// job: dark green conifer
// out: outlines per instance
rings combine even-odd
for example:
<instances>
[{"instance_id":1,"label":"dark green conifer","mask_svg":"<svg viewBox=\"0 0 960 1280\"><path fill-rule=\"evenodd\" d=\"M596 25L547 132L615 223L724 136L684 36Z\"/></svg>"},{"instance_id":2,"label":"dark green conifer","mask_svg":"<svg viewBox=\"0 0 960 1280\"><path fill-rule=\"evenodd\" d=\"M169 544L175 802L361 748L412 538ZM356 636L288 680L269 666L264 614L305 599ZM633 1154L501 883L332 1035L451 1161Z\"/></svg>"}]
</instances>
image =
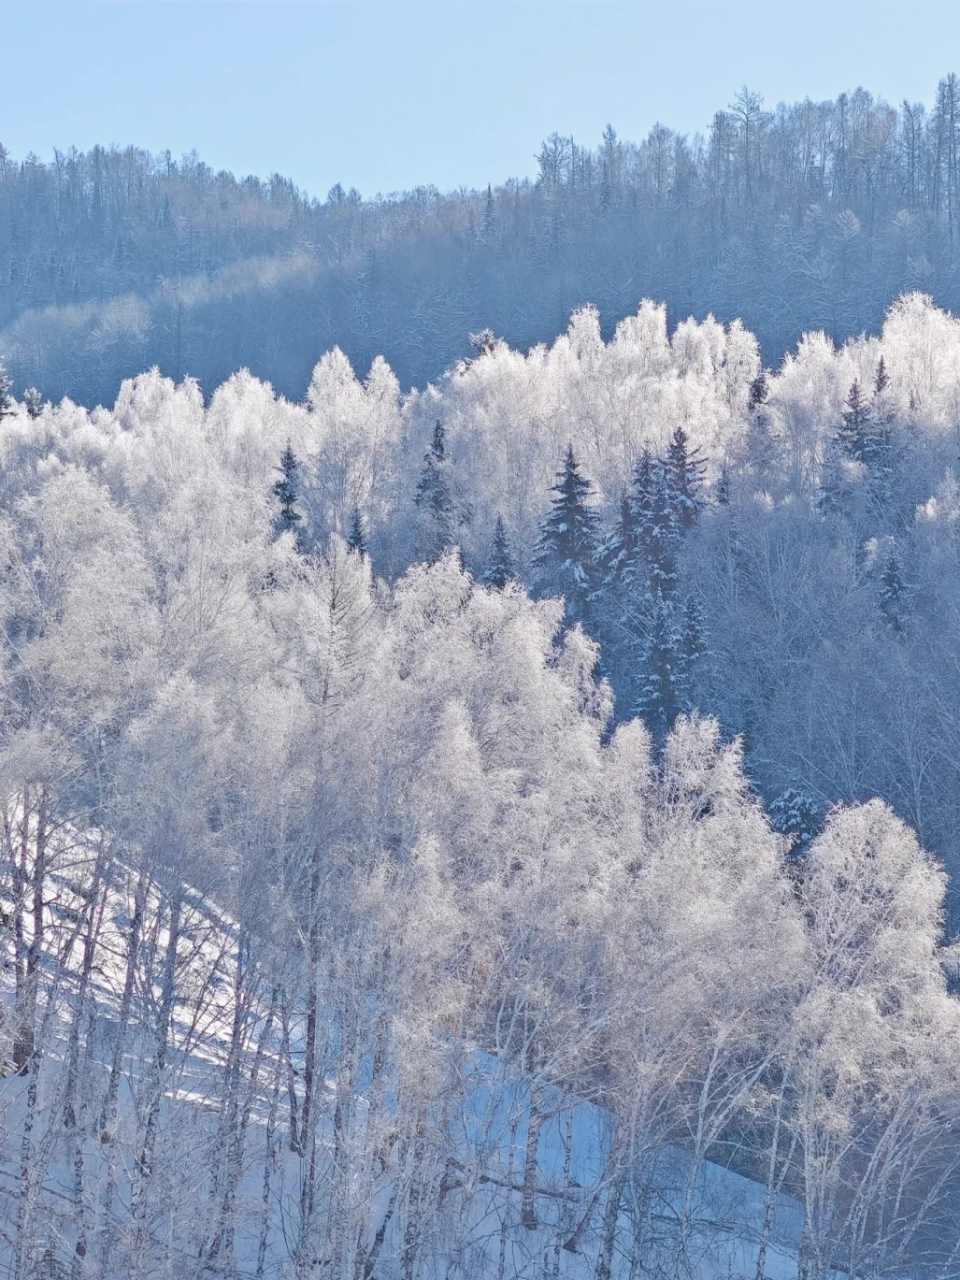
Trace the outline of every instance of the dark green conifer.
<instances>
[{"instance_id":1,"label":"dark green conifer","mask_svg":"<svg viewBox=\"0 0 960 1280\"><path fill-rule=\"evenodd\" d=\"M904 629L906 618L906 588L898 555L894 547L888 555L880 581L879 598L880 611L887 626L893 634L900 634Z\"/></svg>"},{"instance_id":2,"label":"dark green conifer","mask_svg":"<svg viewBox=\"0 0 960 1280\"><path fill-rule=\"evenodd\" d=\"M662 743L682 708L683 665L682 645L675 608L672 601L659 594L655 601L650 636L643 664L636 710L642 718L658 743Z\"/></svg>"},{"instance_id":3,"label":"dark green conifer","mask_svg":"<svg viewBox=\"0 0 960 1280\"><path fill-rule=\"evenodd\" d=\"M273 525L278 535L289 532L294 534L298 550L303 551L302 515L297 506L299 498L299 463L289 440L281 456L278 469L281 473L280 478L273 484L273 492L280 504L280 510Z\"/></svg>"},{"instance_id":4,"label":"dark green conifer","mask_svg":"<svg viewBox=\"0 0 960 1280\"><path fill-rule=\"evenodd\" d=\"M368 557L369 553L366 538L365 524L361 510L359 506L354 506L346 542L348 549L363 558Z\"/></svg>"},{"instance_id":5,"label":"dark green conifer","mask_svg":"<svg viewBox=\"0 0 960 1280\"><path fill-rule=\"evenodd\" d=\"M774 830L788 838L790 842L788 857L790 861L795 862L802 858L815 837L819 826L819 809L814 800L801 787L789 786L772 803L769 810L770 823Z\"/></svg>"},{"instance_id":6,"label":"dark green conifer","mask_svg":"<svg viewBox=\"0 0 960 1280\"><path fill-rule=\"evenodd\" d=\"M436 561L456 543L456 510L449 462L446 453L445 430L439 418L436 422L430 446L424 456L424 466L419 477L414 500L425 519L421 551L428 562Z\"/></svg>"},{"instance_id":7,"label":"dark green conifer","mask_svg":"<svg viewBox=\"0 0 960 1280\"><path fill-rule=\"evenodd\" d=\"M532 563L536 573L535 587L540 595L562 595L566 601L568 617L573 621L583 620L594 579L594 567L599 539L599 516L588 500L591 489L590 481L581 474L571 445L569 445L556 483L551 490L554 495L551 508L542 524Z\"/></svg>"},{"instance_id":8,"label":"dark green conifer","mask_svg":"<svg viewBox=\"0 0 960 1280\"><path fill-rule=\"evenodd\" d=\"M0 360L0 420L14 412L14 403L12 393L13 384L6 371L4 364Z\"/></svg>"},{"instance_id":9,"label":"dark green conifer","mask_svg":"<svg viewBox=\"0 0 960 1280\"><path fill-rule=\"evenodd\" d=\"M489 557L480 579L481 584L501 591L509 582L516 580L515 566L502 518L498 514Z\"/></svg>"},{"instance_id":10,"label":"dark green conifer","mask_svg":"<svg viewBox=\"0 0 960 1280\"><path fill-rule=\"evenodd\" d=\"M870 452L870 434L871 412L869 403L863 395L859 381L855 379L850 388L837 434L843 454L854 461L862 462L866 461Z\"/></svg>"}]
</instances>

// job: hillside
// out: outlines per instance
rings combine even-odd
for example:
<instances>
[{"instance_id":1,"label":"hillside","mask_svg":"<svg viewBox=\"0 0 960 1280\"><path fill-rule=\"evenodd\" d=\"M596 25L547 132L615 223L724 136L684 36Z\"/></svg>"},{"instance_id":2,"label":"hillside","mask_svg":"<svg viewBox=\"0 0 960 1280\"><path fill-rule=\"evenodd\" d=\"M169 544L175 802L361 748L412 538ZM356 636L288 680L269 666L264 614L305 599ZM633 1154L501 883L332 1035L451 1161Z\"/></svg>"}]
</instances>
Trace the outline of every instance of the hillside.
<instances>
[{"instance_id":1,"label":"hillside","mask_svg":"<svg viewBox=\"0 0 960 1280\"><path fill-rule=\"evenodd\" d=\"M492 174L490 190L446 193L427 187L383 197L340 188L308 196L277 174L266 180L214 171L198 157L153 156L135 148L56 151L52 158L0 156L0 350L21 390L33 384L54 401L66 394L84 404L110 403L121 380L155 364L169 377L197 376L207 393L243 365L293 399L301 399L318 355L336 344L363 373L378 354L388 359L404 387L423 386L469 350L468 334L489 327L518 349L554 340L577 308L593 302L604 316L605 336L647 296L667 304L671 320L711 313L726 323L739 318L758 336L766 365L775 365L805 332L822 329L837 342L880 327L886 308L903 292L920 289L946 308L959 309L960 138L957 77L941 80L931 104L894 107L861 89L831 101L766 106L745 90L694 138L657 124L642 141L622 141L610 128L596 147L554 134L539 147L535 174L508 179Z\"/></svg>"},{"instance_id":2,"label":"hillside","mask_svg":"<svg viewBox=\"0 0 960 1280\"><path fill-rule=\"evenodd\" d=\"M3 1020L0 1024L3 1260L16 1280L45 1277L414 1280L432 1276L714 1280L727 1276L957 1280L960 1152L960 1011L947 909L955 913L960 512L955 475L960 322L917 293L893 304L879 333L838 346L807 334L774 374L763 372L757 340L740 323L686 320L670 333L664 308L648 300L605 341L597 311L585 307L552 346L521 353L488 333L434 385L406 394L383 359L360 381L339 349L320 359L301 404L241 370L205 398L196 383L147 372L121 384L110 409L0 393L0 546Z\"/></svg>"}]
</instances>

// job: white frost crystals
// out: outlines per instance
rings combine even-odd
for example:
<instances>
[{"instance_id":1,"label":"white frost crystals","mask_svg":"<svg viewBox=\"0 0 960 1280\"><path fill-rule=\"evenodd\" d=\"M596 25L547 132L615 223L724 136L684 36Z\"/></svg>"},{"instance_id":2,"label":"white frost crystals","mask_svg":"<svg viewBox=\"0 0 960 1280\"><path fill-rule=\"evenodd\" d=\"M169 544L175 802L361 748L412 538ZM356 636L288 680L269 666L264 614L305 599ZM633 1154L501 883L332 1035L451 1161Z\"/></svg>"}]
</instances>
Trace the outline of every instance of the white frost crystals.
<instances>
[{"instance_id":1,"label":"white frost crystals","mask_svg":"<svg viewBox=\"0 0 960 1280\"><path fill-rule=\"evenodd\" d=\"M551 368L547 353L521 357L497 350L402 406L383 367L360 388L335 356L318 372L312 410L289 405L240 374L204 404L195 387L148 374L124 387L116 411L17 410L0 432L2 524L3 1023L0 1027L0 1257L12 1276L423 1278L709 1276L956 1275L960 1019L944 975L942 871L881 801L834 810L803 860L791 866L745 776L741 747L708 718L682 716L659 749L636 719L612 727L610 690L595 675L597 645L578 627L563 633L561 603L478 586L454 552L381 580L342 539L353 505L366 505L385 560L400 562L427 418L458 404L449 438L480 502L493 456L467 384L509 375L518 359ZM743 370L718 400L738 431L749 338L707 323L648 355L682 363L669 377L721 383L730 360ZM310 554L274 531L271 489L287 441L306 460L319 457ZM622 350L593 342L587 315L557 350L568 399ZM611 475L617 474L617 431L590 427ZM634 327L660 333L657 309L646 308ZM557 465L551 439L541 450L546 475ZM396 514L397 543L387 549L387 512Z\"/></svg>"}]
</instances>

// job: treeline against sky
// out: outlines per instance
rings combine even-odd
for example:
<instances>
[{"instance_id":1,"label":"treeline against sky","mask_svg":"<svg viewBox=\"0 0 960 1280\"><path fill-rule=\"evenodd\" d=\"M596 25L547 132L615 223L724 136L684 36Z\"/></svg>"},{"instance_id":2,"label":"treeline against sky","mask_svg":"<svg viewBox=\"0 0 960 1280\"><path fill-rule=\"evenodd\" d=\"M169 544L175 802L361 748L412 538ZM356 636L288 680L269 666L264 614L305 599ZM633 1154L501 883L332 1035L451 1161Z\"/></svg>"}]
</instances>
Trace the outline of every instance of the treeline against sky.
<instances>
[{"instance_id":1,"label":"treeline against sky","mask_svg":"<svg viewBox=\"0 0 960 1280\"><path fill-rule=\"evenodd\" d=\"M0 346L17 383L85 403L110 402L120 379L156 363L169 377L195 376L209 390L242 365L299 399L318 353L338 344L359 370L383 354L405 386L425 384L467 351L467 333L489 327L523 349L561 333L574 309L592 301L611 328L646 296L666 303L672 315L741 319L760 339L765 364L775 364L805 331L822 329L837 341L880 326L885 309L899 293L920 288L945 307L960 308L960 81L950 74L938 85L932 105L890 105L861 89L832 101L765 107L758 96L745 90L693 139L658 124L641 143L623 141L609 128L596 148L554 134L539 150L536 178L494 183L489 190L442 193L431 187L370 199L336 185L323 200L308 198L278 174L266 181L215 172L194 155L179 161L133 149L56 152L52 161L0 155Z\"/></svg>"}]
</instances>

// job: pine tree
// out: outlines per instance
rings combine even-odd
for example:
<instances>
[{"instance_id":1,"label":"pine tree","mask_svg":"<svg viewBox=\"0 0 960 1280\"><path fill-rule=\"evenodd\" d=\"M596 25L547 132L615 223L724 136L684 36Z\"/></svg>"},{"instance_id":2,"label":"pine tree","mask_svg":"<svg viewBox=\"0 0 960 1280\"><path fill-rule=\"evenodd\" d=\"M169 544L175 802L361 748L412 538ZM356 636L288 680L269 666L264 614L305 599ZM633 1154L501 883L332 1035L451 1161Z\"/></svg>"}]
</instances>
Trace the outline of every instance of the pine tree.
<instances>
[{"instance_id":1,"label":"pine tree","mask_svg":"<svg viewBox=\"0 0 960 1280\"><path fill-rule=\"evenodd\" d=\"M41 392L36 387L30 387L24 392L23 401L25 407L30 418L35 420L41 416L43 412L43 400Z\"/></svg>"},{"instance_id":2,"label":"pine tree","mask_svg":"<svg viewBox=\"0 0 960 1280\"><path fill-rule=\"evenodd\" d=\"M850 459L860 462L866 461L870 452L870 434L871 412L870 407L861 390L859 380L855 379L851 386L841 418L841 424L837 433L843 454Z\"/></svg>"},{"instance_id":3,"label":"pine tree","mask_svg":"<svg viewBox=\"0 0 960 1280\"><path fill-rule=\"evenodd\" d=\"M12 395L12 381L8 376L4 365L0 360L0 422L5 417L11 415L14 410L14 403Z\"/></svg>"},{"instance_id":4,"label":"pine tree","mask_svg":"<svg viewBox=\"0 0 960 1280\"><path fill-rule=\"evenodd\" d=\"M495 203L492 191L492 185L488 184L485 200L482 227L482 235L485 243L490 243L494 237L495 227Z\"/></svg>"},{"instance_id":5,"label":"pine tree","mask_svg":"<svg viewBox=\"0 0 960 1280\"><path fill-rule=\"evenodd\" d=\"M883 355L881 355L877 367L874 386L874 395L877 399L884 394L889 384L890 379L887 371Z\"/></svg>"},{"instance_id":6,"label":"pine tree","mask_svg":"<svg viewBox=\"0 0 960 1280\"><path fill-rule=\"evenodd\" d=\"M769 815L771 825L775 831L789 838L790 842L788 858L795 862L803 856L817 834L819 822L819 809L815 802L801 787L789 786L770 804Z\"/></svg>"},{"instance_id":7,"label":"pine tree","mask_svg":"<svg viewBox=\"0 0 960 1280\"><path fill-rule=\"evenodd\" d=\"M648 449L644 449L633 468L630 487L621 500L617 521L612 531L600 546L597 559L603 590L610 590L646 577L646 566L642 565L644 548L644 533L649 529L653 515L656 480L654 461Z\"/></svg>"},{"instance_id":8,"label":"pine tree","mask_svg":"<svg viewBox=\"0 0 960 1280\"><path fill-rule=\"evenodd\" d=\"M493 330L488 327L478 332L469 334L469 341L475 353L476 357L493 352L497 348L498 340Z\"/></svg>"},{"instance_id":9,"label":"pine tree","mask_svg":"<svg viewBox=\"0 0 960 1280\"><path fill-rule=\"evenodd\" d=\"M354 506L350 526L347 537L347 546L350 551L354 552L362 558L368 557L369 553L363 516L359 506Z\"/></svg>"},{"instance_id":10,"label":"pine tree","mask_svg":"<svg viewBox=\"0 0 960 1280\"><path fill-rule=\"evenodd\" d=\"M280 510L274 522L274 528L278 535L289 532L294 534L298 550L303 551L302 515L297 508L299 497L298 483L299 463L289 440L281 456L278 469L282 476L273 484L273 492L280 504Z\"/></svg>"},{"instance_id":11,"label":"pine tree","mask_svg":"<svg viewBox=\"0 0 960 1280\"><path fill-rule=\"evenodd\" d=\"M823 514L833 514L841 511L849 494L849 489L845 472L843 450L838 435L832 435L826 439L815 500L816 509Z\"/></svg>"},{"instance_id":12,"label":"pine tree","mask_svg":"<svg viewBox=\"0 0 960 1280\"><path fill-rule=\"evenodd\" d=\"M449 462L446 455L445 430L439 418L436 422L430 447L424 455L424 466L418 481L414 502L425 518L427 527L424 531L422 550L425 559L431 563L437 560L455 544L456 516Z\"/></svg>"},{"instance_id":13,"label":"pine tree","mask_svg":"<svg viewBox=\"0 0 960 1280\"><path fill-rule=\"evenodd\" d=\"M766 371L762 369L751 383L748 395L748 411L752 413L765 403L769 394L769 389Z\"/></svg>"},{"instance_id":14,"label":"pine tree","mask_svg":"<svg viewBox=\"0 0 960 1280\"><path fill-rule=\"evenodd\" d=\"M679 426L674 432L663 466L669 499L676 513L678 528L685 533L696 524L703 506L701 494L705 470L705 464L698 451L689 452L687 433Z\"/></svg>"},{"instance_id":15,"label":"pine tree","mask_svg":"<svg viewBox=\"0 0 960 1280\"><path fill-rule=\"evenodd\" d=\"M676 612L671 600L658 596L655 602L651 632L643 664L636 711L644 720L657 742L662 742L682 709L684 675L681 637L678 629Z\"/></svg>"},{"instance_id":16,"label":"pine tree","mask_svg":"<svg viewBox=\"0 0 960 1280\"><path fill-rule=\"evenodd\" d=\"M605 158L602 165L599 193L599 203L600 209L604 212L610 209L612 202L612 193L609 170L609 166Z\"/></svg>"},{"instance_id":17,"label":"pine tree","mask_svg":"<svg viewBox=\"0 0 960 1280\"><path fill-rule=\"evenodd\" d=\"M640 538L648 568L648 589L652 597L660 596L667 600L675 591L678 574L677 560L683 528L681 509L665 466L661 464L654 471L649 515L641 529Z\"/></svg>"},{"instance_id":18,"label":"pine tree","mask_svg":"<svg viewBox=\"0 0 960 1280\"><path fill-rule=\"evenodd\" d=\"M568 616L572 622L585 618L593 579L593 571L598 545L599 518L597 513L588 503L591 486L589 480L582 475L570 444L553 489L552 507L542 524L532 563L537 572L535 586L541 595L562 595L566 600Z\"/></svg>"},{"instance_id":19,"label":"pine tree","mask_svg":"<svg viewBox=\"0 0 960 1280\"><path fill-rule=\"evenodd\" d=\"M516 580L515 567L502 518L498 514L489 557L480 579L483 585L500 591L510 582Z\"/></svg>"},{"instance_id":20,"label":"pine tree","mask_svg":"<svg viewBox=\"0 0 960 1280\"><path fill-rule=\"evenodd\" d=\"M894 634L900 634L904 629L906 618L906 588L898 555L895 549L889 553L880 581L879 598L880 611L887 626Z\"/></svg>"},{"instance_id":21,"label":"pine tree","mask_svg":"<svg viewBox=\"0 0 960 1280\"><path fill-rule=\"evenodd\" d=\"M691 593L684 604L681 646L685 670L684 675L685 686L689 689L689 677L695 664L701 660L708 650L702 609L699 596ZM685 697L683 709L689 711L692 707L689 697Z\"/></svg>"}]
</instances>

